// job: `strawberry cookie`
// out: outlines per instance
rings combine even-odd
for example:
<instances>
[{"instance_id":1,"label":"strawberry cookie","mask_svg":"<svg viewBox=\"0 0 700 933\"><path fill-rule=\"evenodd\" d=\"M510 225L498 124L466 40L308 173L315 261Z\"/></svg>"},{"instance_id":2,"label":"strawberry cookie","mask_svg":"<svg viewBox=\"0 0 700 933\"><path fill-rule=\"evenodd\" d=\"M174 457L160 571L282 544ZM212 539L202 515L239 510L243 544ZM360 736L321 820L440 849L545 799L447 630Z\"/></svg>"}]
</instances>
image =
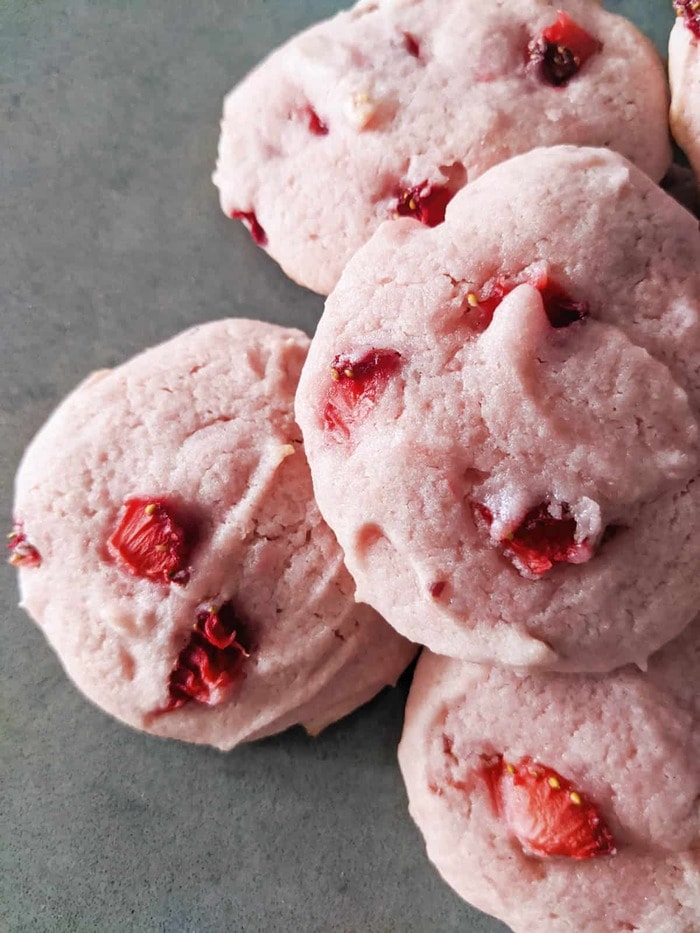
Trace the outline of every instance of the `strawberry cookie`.
<instances>
[{"instance_id":1,"label":"strawberry cookie","mask_svg":"<svg viewBox=\"0 0 700 933\"><path fill-rule=\"evenodd\" d=\"M539 672L526 676L422 653L409 697L398 757L408 793L410 811L425 838L428 855L444 879L466 900L507 922L516 933L623 933L695 933L700 927L700 723L697 683L700 676L700 624L696 622L650 661L647 673L630 666L606 675L567 675Z\"/></svg>"},{"instance_id":2,"label":"strawberry cookie","mask_svg":"<svg viewBox=\"0 0 700 933\"><path fill-rule=\"evenodd\" d=\"M557 147L525 154L489 171L450 202L444 225L430 230L411 218L383 225L350 263L328 301L300 381L296 404L321 512L337 535L360 595L404 635L450 657L517 667L602 671L633 661L639 664L688 625L700 602L700 496L697 417L700 406L700 243L696 219L622 157L603 149Z\"/></svg>"},{"instance_id":3,"label":"strawberry cookie","mask_svg":"<svg viewBox=\"0 0 700 933\"><path fill-rule=\"evenodd\" d=\"M678 143L684 150L694 168L696 176L700 177L700 2L696 0L673 0L678 17L671 34L669 45L669 69L672 94L671 117L671 128Z\"/></svg>"},{"instance_id":4,"label":"strawberry cookie","mask_svg":"<svg viewBox=\"0 0 700 933\"><path fill-rule=\"evenodd\" d=\"M535 147L565 143L608 147L623 153L656 181L662 178L670 163L667 120L668 98L664 68L652 44L629 22L605 11L593 0L508 0L363 0L353 8L311 28L276 51L231 92L225 102L215 181L225 215L244 222L254 239L298 282L326 295L334 286L348 260L386 218L413 217L429 227L443 222L446 206L457 190L495 164Z\"/></svg>"},{"instance_id":5,"label":"strawberry cookie","mask_svg":"<svg viewBox=\"0 0 700 933\"><path fill-rule=\"evenodd\" d=\"M42 628L71 678L93 702L124 722L152 733L227 749L300 723L313 733L358 707L398 677L416 651L369 608L354 602L354 588L335 538L317 512L300 434L293 417L293 397L309 341L301 332L245 320L230 320L195 328L111 371L94 374L59 407L27 450L16 479L15 528L9 540L10 562L19 568L22 605Z\"/></svg>"}]
</instances>

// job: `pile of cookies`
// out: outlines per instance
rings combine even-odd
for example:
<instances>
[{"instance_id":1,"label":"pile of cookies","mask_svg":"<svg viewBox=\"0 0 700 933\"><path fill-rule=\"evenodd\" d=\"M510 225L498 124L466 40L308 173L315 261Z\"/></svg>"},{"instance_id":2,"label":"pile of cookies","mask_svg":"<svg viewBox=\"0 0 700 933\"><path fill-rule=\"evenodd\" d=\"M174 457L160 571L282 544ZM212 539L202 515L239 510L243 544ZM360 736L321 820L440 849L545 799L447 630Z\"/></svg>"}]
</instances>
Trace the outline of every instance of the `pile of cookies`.
<instances>
[{"instance_id":1,"label":"pile of cookies","mask_svg":"<svg viewBox=\"0 0 700 933\"><path fill-rule=\"evenodd\" d=\"M700 929L700 539L700 238L697 218L657 186L671 166L666 73L652 46L632 25L589 0L510 0L364 0L290 41L244 80L226 99L216 180L223 208L298 282L329 296L313 342L300 332L245 319L199 326L111 371L94 373L59 407L31 444L18 471L10 561L20 569L22 604L45 632L71 678L94 703L137 729L224 749L301 724L314 734L395 682L422 645L398 755L412 812L439 872L461 896L521 931L688 933ZM700 173L700 4L675 0L679 17L671 38L672 127L696 171Z\"/></svg>"}]
</instances>

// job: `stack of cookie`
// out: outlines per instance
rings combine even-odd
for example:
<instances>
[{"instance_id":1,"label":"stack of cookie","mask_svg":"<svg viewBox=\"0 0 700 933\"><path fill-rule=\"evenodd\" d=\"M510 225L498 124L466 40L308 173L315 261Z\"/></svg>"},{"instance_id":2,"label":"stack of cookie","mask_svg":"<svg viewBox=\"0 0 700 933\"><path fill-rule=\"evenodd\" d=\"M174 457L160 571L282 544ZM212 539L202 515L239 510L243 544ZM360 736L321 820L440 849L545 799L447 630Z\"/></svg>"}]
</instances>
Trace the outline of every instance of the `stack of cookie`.
<instances>
[{"instance_id":1,"label":"stack of cookie","mask_svg":"<svg viewBox=\"0 0 700 933\"><path fill-rule=\"evenodd\" d=\"M453 198L443 224L429 231L408 220L383 226L349 264L325 309L300 384L296 404L320 508L338 537L361 598L378 608L398 631L425 645L409 701L400 757L412 813L425 836L429 855L449 883L468 900L520 930L696 930L700 921L700 694L700 625L691 623L700 605L700 498L697 415L700 408L700 239L697 221L619 155L592 149L561 147L533 151L494 168Z\"/></svg>"},{"instance_id":2,"label":"stack of cookie","mask_svg":"<svg viewBox=\"0 0 700 933\"><path fill-rule=\"evenodd\" d=\"M223 207L297 282L330 295L315 337L249 320L201 326L83 383L40 431L19 468L10 560L20 568L23 604L44 630L74 682L99 706L138 729L226 749L300 723L315 733L395 681L422 644L399 754L412 812L438 870L460 895L521 931L644 931L690 933L700 928L700 600L700 241L697 219L657 186L671 165L666 78L654 49L631 24L602 10L595 0L568 0L564 11L547 0L362 0L355 8L309 30L275 53L227 97L216 177ZM697 171L700 167L700 8L690 0L676 0L680 17L672 38L673 126Z\"/></svg>"}]
</instances>

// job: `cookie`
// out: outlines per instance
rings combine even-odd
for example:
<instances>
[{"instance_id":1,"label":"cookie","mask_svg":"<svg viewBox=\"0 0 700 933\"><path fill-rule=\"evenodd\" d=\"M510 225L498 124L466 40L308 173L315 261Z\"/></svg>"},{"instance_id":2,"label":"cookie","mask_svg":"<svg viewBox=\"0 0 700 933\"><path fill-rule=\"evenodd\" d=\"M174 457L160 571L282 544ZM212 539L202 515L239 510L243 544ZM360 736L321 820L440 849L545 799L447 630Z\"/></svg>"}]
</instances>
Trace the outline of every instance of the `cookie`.
<instances>
[{"instance_id":1,"label":"cookie","mask_svg":"<svg viewBox=\"0 0 700 933\"><path fill-rule=\"evenodd\" d=\"M408 793L410 812L424 836L428 855L444 879L467 901L505 921L517 933L601 933L605 931L638 931L642 933L692 933L700 927L700 709L697 687L700 671L700 623L696 623L651 660L646 674L633 667L598 675L567 675L539 672L525 676L422 653L408 700L399 760Z\"/></svg>"},{"instance_id":2,"label":"cookie","mask_svg":"<svg viewBox=\"0 0 700 933\"><path fill-rule=\"evenodd\" d=\"M600 671L645 659L688 625L700 602L698 411L700 404L700 244L696 219L621 156L602 149L559 147L533 151L492 169L451 201L444 225L430 230L410 218L384 225L352 260L326 304L300 383L296 404L321 512L339 538L361 599L376 607L401 633L443 655L516 667Z\"/></svg>"},{"instance_id":3,"label":"cookie","mask_svg":"<svg viewBox=\"0 0 700 933\"><path fill-rule=\"evenodd\" d=\"M364 0L355 7L309 29L273 53L232 91L225 101L217 168L214 176L224 213L247 224L252 236L296 282L327 295L349 259L383 221L396 216L415 217L428 226L439 224L454 193L495 164L535 147L563 143L609 147L623 153L657 181L671 164L667 123L668 99L664 68L652 44L628 21L610 14L590 0L569 0L563 10L552 0L511 0L507 5L493 0Z\"/></svg>"},{"instance_id":4,"label":"cookie","mask_svg":"<svg viewBox=\"0 0 700 933\"><path fill-rule=\"evenodd\" d=\"M700 8L694 0L673 0L678 17L671 33L669 45L669 70L672 94L672 100L670 118L673 135L690 160L697 178L700 178Z\"/></svg>"},{"instance_id":5,"label":"cookie","mask_svg":"<svg viewBox=\"0 0 700 933\"><path fill-rule=\"evenodd\" d=\"M9 541L11 563L19 567L22 604L44 632L69 675L88 698L115 717L149 733L227 748L301 723L313 733L356 708L398 677L416 651L371 609L354 601L354 588L336 540L317 512L300 434L293 417L293 397L309 341L301 332L246 320L229 320L194 328L110 371L91 376L59 407L28 448L16 477L15 530Z\"/></svg>"}]
</instances>

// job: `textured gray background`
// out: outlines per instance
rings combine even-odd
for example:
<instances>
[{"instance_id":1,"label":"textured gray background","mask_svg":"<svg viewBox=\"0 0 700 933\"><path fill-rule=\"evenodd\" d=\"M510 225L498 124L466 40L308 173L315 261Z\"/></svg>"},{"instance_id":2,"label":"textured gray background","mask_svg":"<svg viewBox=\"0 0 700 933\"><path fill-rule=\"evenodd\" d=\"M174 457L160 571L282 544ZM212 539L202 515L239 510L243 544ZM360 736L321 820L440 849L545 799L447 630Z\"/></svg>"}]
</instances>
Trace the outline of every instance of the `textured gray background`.
<instances>
[{"instance_id":1,"label":"textured gray background","mask_svg":"<svg viewBox=\"0 0 700 933\"><path fill-rule=\"evenodd\" d=\"M291 284L252 242L241 226L224 220L210 181L222 94L264 54L295 31L342 6L326 0L0 0L0 514L9 527L13 475L23 448L58 401L89 371L112 365L195 322L246 314L313 330L322 301ZM17 608L14 573L5 565L0 570L0 931L95 931L336 931L342 933L441 933L506 929L465 906L443 885L425 858L419 834L409 820L395 757L407 684L385 695L314 741L297 731L225 755L132 733L87 704L71 686L37 630ZM630 16L663 46L672 21L670 0L631 0L606 4Z\"/></svg>"}]
</instances>

